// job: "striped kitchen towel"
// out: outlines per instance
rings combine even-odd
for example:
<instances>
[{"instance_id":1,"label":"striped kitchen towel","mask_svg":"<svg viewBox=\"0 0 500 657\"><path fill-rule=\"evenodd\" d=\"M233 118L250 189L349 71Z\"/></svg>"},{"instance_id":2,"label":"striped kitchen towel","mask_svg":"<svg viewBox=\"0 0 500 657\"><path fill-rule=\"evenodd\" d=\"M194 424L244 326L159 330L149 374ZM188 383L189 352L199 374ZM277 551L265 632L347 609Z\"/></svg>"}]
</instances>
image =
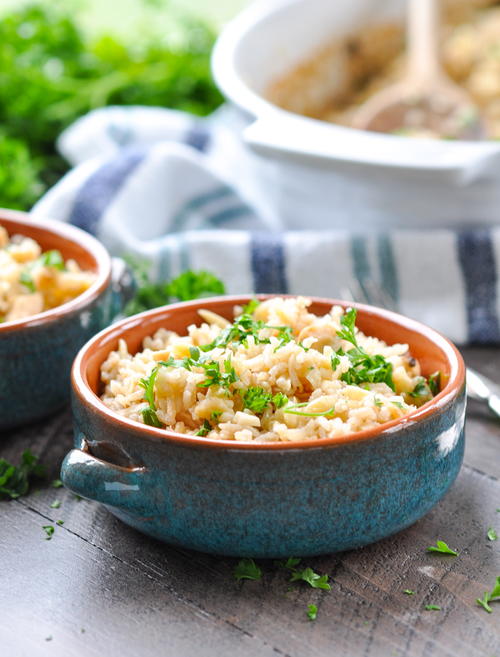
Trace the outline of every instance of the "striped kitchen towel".
<instances>
[{"instance_id":1,"label":"striped kitchen towel","mask_svg":"<svg viewBox=\"0 0 500 657\"><path fill-rule=\"evenodd\" d=\"M114 107L94 111L63 132L57 146L74 168L36 204L31 213L35 216L46 216L73 223L97 236L114 255L134 254L150 260L154 279L165 280L188 268L211 270L225 282L228 293L268 292L340 297L355 279L360 283L371 279L384 288L402 313L431 325L460 344L500 342L500 298L497 280L500 257L500 229L484 229L419 231L406 229L385 234L361 235L351 231L308 230L308 207L304 202L304 230L286 231L286 217L274 217L266 202L266 194L254 183L253 167L268 165L246 152L239 136L245 120L225 107L208 119L197 119L186 114L158 108ZM355 227L355 216L348 222Z\"/></svg>"}]
</instances>

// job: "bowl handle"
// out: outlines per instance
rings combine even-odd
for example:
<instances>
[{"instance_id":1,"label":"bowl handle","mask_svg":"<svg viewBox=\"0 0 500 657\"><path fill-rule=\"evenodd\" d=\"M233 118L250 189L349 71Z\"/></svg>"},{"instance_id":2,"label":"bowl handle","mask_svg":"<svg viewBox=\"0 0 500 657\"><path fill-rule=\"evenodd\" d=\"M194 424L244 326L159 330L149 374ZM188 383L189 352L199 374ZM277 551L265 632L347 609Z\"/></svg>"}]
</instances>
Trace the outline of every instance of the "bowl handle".
<instances>
[{"instance_id":1,"label":"bowl handle","mask_svg":"<svg viewBox=\"0 0 500 657\"><path fill-rule=\"evenodd\" d=\"M132 299L137 289L137 282L128 264L122 258L112 257L111 287L112 294L111 307L111 319L118 319L128 301Z\"/></svg>"},{"instance_id":2,"label":"bowl handle","mask_svg":"<svg viewBox=\"0 0 500 657\"><path fill-rule=\"evenodd\" d=\"M61 478L65 486L75 493L84 497L98 501L104 504L120 508L132 512L149 515L151 511L151 504L149 510L145 509L145 503L144 480L147 470L143 467L122 467L102 460L93 456L85 445L83 449L73 449L66 455L61 468Z\"/></svg>"}]
</instances>

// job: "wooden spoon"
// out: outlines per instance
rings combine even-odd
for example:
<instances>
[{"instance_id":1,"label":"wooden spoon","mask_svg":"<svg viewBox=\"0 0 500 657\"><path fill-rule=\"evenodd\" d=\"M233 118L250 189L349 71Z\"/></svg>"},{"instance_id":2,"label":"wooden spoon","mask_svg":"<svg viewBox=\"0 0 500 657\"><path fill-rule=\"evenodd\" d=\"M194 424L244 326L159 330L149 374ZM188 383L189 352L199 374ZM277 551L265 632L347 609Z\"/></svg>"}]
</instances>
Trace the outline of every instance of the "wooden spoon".
<instances>
[{"instance_id":1,"label":"wooden spoon","mask_svg":"<svg viewBox=\"0 0 500 657\"><path fill-rule=\"evenodd\" d=\"M387 133L458 139L479 139L484 136L484 127L477 109L467 93L450 80L441 67L439 52L439 32L440 22L438 14L437 0L408 0L407 25L407 72L403 80L381 91L370 99L356 112L352 124L355 128Z\"/></svg>"}]
</instances>

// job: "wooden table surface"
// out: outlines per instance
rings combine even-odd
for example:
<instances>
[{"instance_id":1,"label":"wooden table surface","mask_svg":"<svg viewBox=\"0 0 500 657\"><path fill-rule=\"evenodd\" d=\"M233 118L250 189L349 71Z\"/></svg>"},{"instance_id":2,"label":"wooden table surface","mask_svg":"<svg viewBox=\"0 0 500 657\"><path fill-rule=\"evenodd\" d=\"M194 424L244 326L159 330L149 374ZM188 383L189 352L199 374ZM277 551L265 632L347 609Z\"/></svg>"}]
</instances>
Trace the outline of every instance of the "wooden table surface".
<instances>
[{"instance_id":1,"label":"wooden table surface","mask_svg":"<svg viewBox=\"0 0 500 657\"><path fill-rule=\"evenodd\" d=\"M262 562L263 580L237 583L232 574L236 559L219 558L170 547L148 538L122 524L97 503L76 499L68 490L52 488L48 482L28 496L0 504L0 655L7 657L73 656L84 657L225 657L287 656L294 657L500 657L500 603L492 603L493 613L489 614L475 603L500 575L500 541L487 540L487 527L500 528L500 423L478 404L469 403L465 463L457 481L445 497L426 517L407 530L364 549L305 560L305 564L332 577L332 591L315 590L304 583L290 585L285 572L269 562ZM17 463L22 451L30 447L47 467L50 480L58 477L61 460L72 444L70 416L68 411L47 422L0 436L0 456ZM464 353L467 363L500 383L499 352L493 349L466 349ZM429 554L425 548L440 538L459 551L458 557ZM46 540L42 526L62 519L51 540ZM308 603L318 606L317 620L309 621L306 615ZM440 605L441 611L425 611L426 604ZM59 509L49 507L56 498L62 503ZM416 592L412 596L402 593L406 588Z\"/></svg>"}]
</instances>

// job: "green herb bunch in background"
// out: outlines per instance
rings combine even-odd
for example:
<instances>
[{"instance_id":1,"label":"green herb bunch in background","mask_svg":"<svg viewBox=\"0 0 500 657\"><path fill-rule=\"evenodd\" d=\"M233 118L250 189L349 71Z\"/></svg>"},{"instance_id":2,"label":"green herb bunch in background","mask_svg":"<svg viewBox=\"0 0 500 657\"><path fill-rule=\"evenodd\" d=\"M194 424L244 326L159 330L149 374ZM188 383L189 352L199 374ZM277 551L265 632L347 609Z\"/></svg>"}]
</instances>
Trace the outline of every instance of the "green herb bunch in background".
<instances>
[{"instance_id":1,"label":"green herb bunch in background","mask_svg":"<svg viewBox=\"0 0 500 657\"><path fill-rule=\"evenodd\" d=\"M192 18L178 18L183 38L169 41L158 37L131 39L106 35L90 39L86 38L69 9L40 2L8 13L0 19L0 206L23 209L28 209L47 188L55 183L67 171L68 165L56 152L55 142L60 133L80 116L93 109L111 104L122 105L136 104L174 108L202 115L208 114L220 104L221 98L210 77L209 58L215 35L205 24Z\"/></svg>"}]
</instances>

